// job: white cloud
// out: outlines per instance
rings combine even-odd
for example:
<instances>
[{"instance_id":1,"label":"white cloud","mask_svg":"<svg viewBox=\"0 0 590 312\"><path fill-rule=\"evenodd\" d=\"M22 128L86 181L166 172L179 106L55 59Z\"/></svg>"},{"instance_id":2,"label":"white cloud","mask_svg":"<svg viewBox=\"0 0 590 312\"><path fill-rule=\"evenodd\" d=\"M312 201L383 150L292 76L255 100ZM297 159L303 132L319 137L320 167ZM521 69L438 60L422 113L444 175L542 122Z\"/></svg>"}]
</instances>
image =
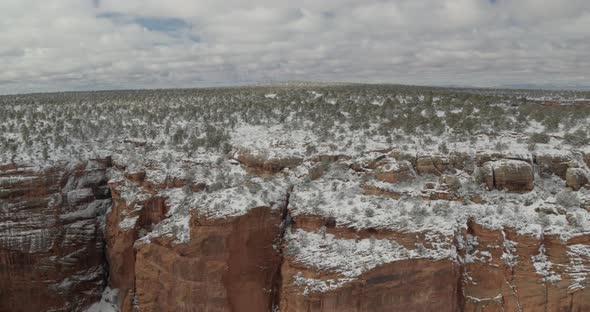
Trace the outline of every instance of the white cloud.
<instances>
[{"instance_id":1,"label":"white cloud","mask_svg":"<svg viewBox=\"0 0 590 312\"><path fill-rule=\"evenodd\" d=\"M2 64L0 75L0 93L81 89L201 86L275 80L332 80L426 84L463 84L487 86L514 83L564 84L575 85L587 84L585 77L590 70L590 61L586 59L590 46L590 2L585 0L554 1L532 0L309 0L291 1L279 0L227 1L195 0L54 0L50 1L4 0L0 2L0 57Z\"/></svg>"}]
</instances>

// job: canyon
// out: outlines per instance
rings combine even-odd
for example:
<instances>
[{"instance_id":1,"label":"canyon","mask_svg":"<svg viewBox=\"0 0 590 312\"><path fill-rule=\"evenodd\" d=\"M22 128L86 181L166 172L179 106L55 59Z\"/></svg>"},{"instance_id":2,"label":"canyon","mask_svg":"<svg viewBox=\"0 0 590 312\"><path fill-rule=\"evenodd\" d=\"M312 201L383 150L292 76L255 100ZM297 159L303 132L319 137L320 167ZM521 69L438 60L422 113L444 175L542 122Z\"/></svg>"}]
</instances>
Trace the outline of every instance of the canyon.
<instances>
[{"instance_id":1,"label":"canyon","mask_svg":"<svg viewBox=\"0 0 590 312\"><path fill-rule=\"evenodd\" d=\"M0 312L59 311L113 312L159 311L310 312L437 311L465 312L520 311L590 312L590 107L584 102L588 94L562 91L485 90L376 85L328 85L316 85L170 90L117 91L0 96Z\"/></svg>"},{"instance_id":2,"label":"canyon","mask_svg":"<svg viewBox=\"0 0 590 312\"><path fill-rule=\"evenodd\" d=\"M181 214L174 199L189 194L217 194L224 190L211 190L211 185L175 179L155 183L149 179L149 172L129 172L109 157L37 171L25 166L6 165L0 168L0 193L4 206L0 221L0 258L2 265L0 289L0 311L81 311L100 299L106 286L118 293L111 305L123 311L312 311L590 311L590 294L586 284L590 269L590 234L579 233L565 238L555 234L523 234L509 225L494 227L469 215L447 232L429 228L399 231L380 225L361 226L348 224L336 214L303 209L306 189L295 182L274 181L280 176L292 175L303 160L274 158L264 159L236 152L224 165L255 174L276 186L275 195L259 203L242 202L246 205L241 212L219 216L203 213L207 207L192 207ZM463 199L447 187L451 178L443 173L465 165L449 155L436 155L433 163L392 150L367 153L368 157L358 160L334 156L315 157L309 164L311 180L307 184L343 181L333 173L344 170L369 177L351 183L378 182L382 185L423 176L439 176L440 183L433 189L423 188L423 203L444 201L460 204ZM480 155L473 161L490 170L485 180L490 189L505 188L517 195L533 190L533 166L563 176L562 165L538 166L540 157L532 156L528 160L502 160L503 155ZM361 189L369 197L392 199L403 196L375 186ZM330 193L347 192L336 188L324 191L319 188L330 202ZM351 271L339 269L340 262L352 262ZM261 197L261 188L245 197ZM319 174L316 166L326 167Z\"/></svg>"}]
</instances>

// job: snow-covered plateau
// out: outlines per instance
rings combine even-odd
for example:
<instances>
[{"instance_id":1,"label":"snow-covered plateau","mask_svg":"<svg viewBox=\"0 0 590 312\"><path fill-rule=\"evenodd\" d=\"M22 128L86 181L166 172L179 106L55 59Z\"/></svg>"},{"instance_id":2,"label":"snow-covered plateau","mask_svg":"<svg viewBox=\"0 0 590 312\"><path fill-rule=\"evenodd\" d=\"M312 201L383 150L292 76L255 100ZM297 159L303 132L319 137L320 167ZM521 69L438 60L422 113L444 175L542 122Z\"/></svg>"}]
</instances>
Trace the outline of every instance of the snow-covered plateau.
<instances>
[{"instance_id":1,"label":"snow-covered plateau","mask_svg":"<svg viewBox=\"0 0 590 312\"><path fill-rule=\"evenodd\" d=\"M459 89L387 85L306 84L187 90L115 91L0 96L0 311L433 311L590 311L590 93L567 91Z\"/></svg>"}]
</instances>

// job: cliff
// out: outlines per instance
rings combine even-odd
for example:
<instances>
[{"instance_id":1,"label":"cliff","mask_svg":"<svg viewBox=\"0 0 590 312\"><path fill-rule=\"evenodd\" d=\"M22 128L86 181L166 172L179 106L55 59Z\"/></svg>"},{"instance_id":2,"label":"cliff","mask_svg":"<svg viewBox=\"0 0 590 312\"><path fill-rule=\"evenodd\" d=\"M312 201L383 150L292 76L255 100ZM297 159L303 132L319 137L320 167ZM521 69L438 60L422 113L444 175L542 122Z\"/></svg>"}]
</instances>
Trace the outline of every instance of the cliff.
<instances>
[{"instance_id":1,"label":"cliff","mask_svg":"<svg viewBox=\"0 0 590 312\"><path fill-rule=\"evenodd\" d=\"M472 170L492 175L492 188L506 188L514 193L486 191L465 192L465 178L449 173L463 165L438 154L435 163L447 163L434 172L417 168L425 161L413 161L396 150L369 153L366 157L354 160L346 157L318 157L304 164L276 156L270 161L235 155L237 161L191 164L195 175L189 179L163 177L157 168L134 172L108 159L73 165L41 169L13 166L2 166L2 275L0 311L81 310L100 299L103 288L109 284L109 304L123 311L378 311L563 311L585 311L590 309L587 279L590 269L590 235L584 232L587 220L546 200L528 201L539 196L533 184L537 155L506 161L500 156L488 157ZM314 181L297 178L301 168L309 168ZM221 183L210 171L230 173ZM547 220L537 220L539 210Z\"/></svg>"},{"instance_id":2,"label":"cliff","mask_svg":"<svg viewBox=\"0 0 590 312\"><path fill-rule=\"evenodd\" d=\"M8 165L0 167L0 198L2 202L0 217L0 311L65 311L80 310L99 299L106 282L108 267L104 255L104 214L111 204L110 192L106 184L106 170L110 163L105 160L96 160L85 164L62 166L39 170L28 167Z\"/></svg>"}]
</instances>

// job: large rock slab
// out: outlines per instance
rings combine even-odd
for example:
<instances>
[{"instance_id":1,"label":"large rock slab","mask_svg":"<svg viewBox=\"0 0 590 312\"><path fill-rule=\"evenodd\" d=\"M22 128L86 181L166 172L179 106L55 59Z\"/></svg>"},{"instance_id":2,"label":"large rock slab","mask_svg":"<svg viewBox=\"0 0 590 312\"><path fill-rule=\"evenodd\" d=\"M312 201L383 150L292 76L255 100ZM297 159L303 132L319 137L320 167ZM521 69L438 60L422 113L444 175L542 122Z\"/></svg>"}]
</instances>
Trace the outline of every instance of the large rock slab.
<instances>
[{"instance_id":1,"label":"large rock slab","mask_svg":"<svg viewBox=\"0 0 590 312\"><path fill-rule=\"evenodd\" d=\"M488 178L486 182L489 189L493 189L504 190L512 192L527 192L533 190L533 180L534 178L532 166L527 162L519 160L500 160L497 161L486 163L486 167L491 168L492 172L492 179Z\"/></svg>"}]
</instances>

